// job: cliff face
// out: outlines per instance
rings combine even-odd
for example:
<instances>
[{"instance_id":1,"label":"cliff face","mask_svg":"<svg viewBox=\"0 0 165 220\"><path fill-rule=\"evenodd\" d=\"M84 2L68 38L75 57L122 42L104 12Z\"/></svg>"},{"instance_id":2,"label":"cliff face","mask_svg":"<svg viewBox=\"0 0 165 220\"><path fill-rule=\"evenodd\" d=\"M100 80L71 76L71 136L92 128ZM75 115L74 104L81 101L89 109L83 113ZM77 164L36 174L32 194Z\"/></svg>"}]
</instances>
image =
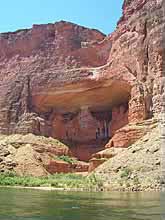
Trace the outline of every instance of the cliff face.
<instances>
[{"instance_id":1,"label":"cliff face","mask_svg":"<svg viewBox=\"0 0 165 220\"><path fill-rule=\"evenodd\" d=\"M163 90L164 75L163 74L163 55L165 51L162 45L164 27L163 0L125 0L123 6L123 15L118 23L116 31L110 35L106 36L97 30L92 30L70 23L61 21L54 24L42 25L34 25L30 30L22 30L12 33L4 33L0 35L0 89L1 93L0 102L0 133L4 134L21 133L23 134L32 133L39 135L50 136L57 138L70 146L73 154L82 160L89 160L92 154L100 150L104 149L105 144L112 138L111 142L113 146L113 137L119 129L131 122L139 122L157 115L160 111L160 101ZM129 129L126 134L129 138ZM117 143L117 138L115 135L115 143Z\"/></svg>"},{"instance_id":2,"label":"cliff face","mask_svg":"<svg viewBox=\"0 0 165 220\"><path fill-rule=\"evenodd\" d=\"M112 47L109 59L112 63L108 73L115 72L116 75L128 76L128 80L132 84L131 97L129 104L130 110L129 112L131 121L141 118L144 119L152 116L160 112L160 97L162 92L163 78L163 59L164 55L163 40L163 34L165 25L164 22L164 10L163 1L149 0L134 0L130 1L124 1L123 8L123 15L118 23L118 28L110 37L112 41ZM139 112L139 108L141 108L141 113Z\"/></svg>"}]
</instances>

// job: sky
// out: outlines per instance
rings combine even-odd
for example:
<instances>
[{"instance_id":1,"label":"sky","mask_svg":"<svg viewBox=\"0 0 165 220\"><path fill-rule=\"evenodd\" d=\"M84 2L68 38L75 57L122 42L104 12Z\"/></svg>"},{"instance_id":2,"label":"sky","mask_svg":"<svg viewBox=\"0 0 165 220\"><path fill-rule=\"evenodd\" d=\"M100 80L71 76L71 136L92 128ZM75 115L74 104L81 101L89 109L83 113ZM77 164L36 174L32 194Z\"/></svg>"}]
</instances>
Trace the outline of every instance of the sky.
<instances>
[{"instance_id":1,"label":"sky","mask_svg":"<svg viewBox=\"0 0 165 220\"><path fill-rule=\"evenodd\" d=\"M4 32L15 31L19 29L28 28L32 27L33 24L40 24L53 23L57 21L63 20L72 22L86 27L98 29L104 33L107 34L111 33L115 28L118 21L122 13L121 7L122 9L123 0L1 0L0 5L0 33Z\"/></svg>"}]
</instances>

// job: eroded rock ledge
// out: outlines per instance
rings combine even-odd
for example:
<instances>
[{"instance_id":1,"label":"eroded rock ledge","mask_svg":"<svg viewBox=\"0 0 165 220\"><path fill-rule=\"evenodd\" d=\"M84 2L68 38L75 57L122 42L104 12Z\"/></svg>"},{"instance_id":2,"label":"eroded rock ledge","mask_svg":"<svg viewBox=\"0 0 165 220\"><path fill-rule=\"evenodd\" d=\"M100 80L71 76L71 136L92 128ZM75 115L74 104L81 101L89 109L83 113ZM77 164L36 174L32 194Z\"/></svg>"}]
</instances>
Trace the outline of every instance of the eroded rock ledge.
<instances>
[{"instance_id":1,"label":"eroded rock ledge","mask_svg":"<svg viewBox=\"0 0 165 220\"><path fill-rule=\"evenodd\" d=\"M22 30L11 33L4 33L0 34L0 88L1 92L0 103L0 133L7 135L15 133L26 134L31 133L55 138L68 145L72 154L80 160L89 161L94 153L105 149L105 145L111 147L127 147L146 133L145 131L141 131L137 134L134 130L127 129L130 124L140 122L154 117L157 118L161 110L161 97L164 91L163 59L165 51L162 45L163 33L165 26L162 0L133 0L129 1L125 0L123 6L123 14L117 25L115 32L108 36L96 30L83 27L65 21L61 21L54 24L42 25L34 25L32 29Z\"/></svg>"}]
</instances>

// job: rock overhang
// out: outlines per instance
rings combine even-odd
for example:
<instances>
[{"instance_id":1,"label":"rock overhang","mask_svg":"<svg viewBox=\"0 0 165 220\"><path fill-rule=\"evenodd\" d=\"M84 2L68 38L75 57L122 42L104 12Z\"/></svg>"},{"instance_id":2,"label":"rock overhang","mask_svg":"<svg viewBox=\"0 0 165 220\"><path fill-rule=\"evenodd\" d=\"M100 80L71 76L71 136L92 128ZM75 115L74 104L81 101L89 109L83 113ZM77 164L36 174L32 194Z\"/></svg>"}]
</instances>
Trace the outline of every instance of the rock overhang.
<instances>
[{"instance_id":1,"label":"rock overhang","mask_svg":"<svg viewBox=\"0 0 165 220\"><path fill-rule=\"evenodd\" d=\"M63 86L62 87L46 89L36 93L32 94L32 99L33 105L36 111L42 113L49 111L53 109L58 112L73 112L77 111L82 108L87 108L92 111L101 111L110 109L121 104L128 103L130 98L131 88L130 84L124 81L120 80L100 80L96 81L92 80L87 80L84 82L76 83Z\"/></svg>"}]
</instances>

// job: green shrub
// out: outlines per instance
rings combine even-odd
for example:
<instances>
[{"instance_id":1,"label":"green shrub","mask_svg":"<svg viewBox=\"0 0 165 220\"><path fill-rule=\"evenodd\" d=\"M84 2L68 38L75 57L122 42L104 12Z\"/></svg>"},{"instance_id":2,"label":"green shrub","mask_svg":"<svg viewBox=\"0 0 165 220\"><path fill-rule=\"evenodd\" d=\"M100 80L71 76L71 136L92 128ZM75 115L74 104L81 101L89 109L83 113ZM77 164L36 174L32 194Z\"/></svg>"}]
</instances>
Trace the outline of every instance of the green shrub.
<instances>
[{"instance_id":1,"label":"green shrub","mask_svg":"<svg viewBox=\"0 0 165 220\"><path fill-rule=\"evenodd\" d=\"M128 188L130 187L130 183L128 181L126 184L127 189Z\"/></svg>"},{"instance_id":2,"label":"green shrub","mask_svg":"<svg viewBox=\"0 0 165 220\"><path fill-rule=\"evenodd\" d=\"M140 183L138 177L135 177L133 180L134 185L139 185Z\"/></svg>"},{"instance_id":3,"label":"green shrub","mask_svg":"<svg viewBox=\"0 0 165 220\"><path fill-rule=\"evenodd\" d=\"M63 173L51 175L44 177L20 176L15 175L17 174L11 173L7 173L3 174L4 173L0 174L0 185L3 186L18 186L33 187L46 186L50 186L58 188L63 188L67 189L68 188L75 188L79 189L80 188L86 190L95 190L101 188L103 184L102 183L101 179L97 176L93 174L88 177L72 173L64 174Z\"/></svg>"},{"instance_id":4,"label":"green shrub","mask_svg":"<svg viewBox=\"0 0 165 220\"><path fill-rule=\"evenodd\" d=\"M123 178L129 178L132 172L132 170L130 168L126 167L127 168L123 168L121 171L120 177Z\"/></svg>"},{"instance_id":5,"label":"green shrub","mask_svg":"<svg viewBox=\"0 0 165 220\"><path fill-rule=\"evenodd\" d=\"M72 158L67 155L63 155L59 156L56 156L55 159L64 161L71 164L75 163L78 161L76 159Z\"/></svg>"}]
</instances>

